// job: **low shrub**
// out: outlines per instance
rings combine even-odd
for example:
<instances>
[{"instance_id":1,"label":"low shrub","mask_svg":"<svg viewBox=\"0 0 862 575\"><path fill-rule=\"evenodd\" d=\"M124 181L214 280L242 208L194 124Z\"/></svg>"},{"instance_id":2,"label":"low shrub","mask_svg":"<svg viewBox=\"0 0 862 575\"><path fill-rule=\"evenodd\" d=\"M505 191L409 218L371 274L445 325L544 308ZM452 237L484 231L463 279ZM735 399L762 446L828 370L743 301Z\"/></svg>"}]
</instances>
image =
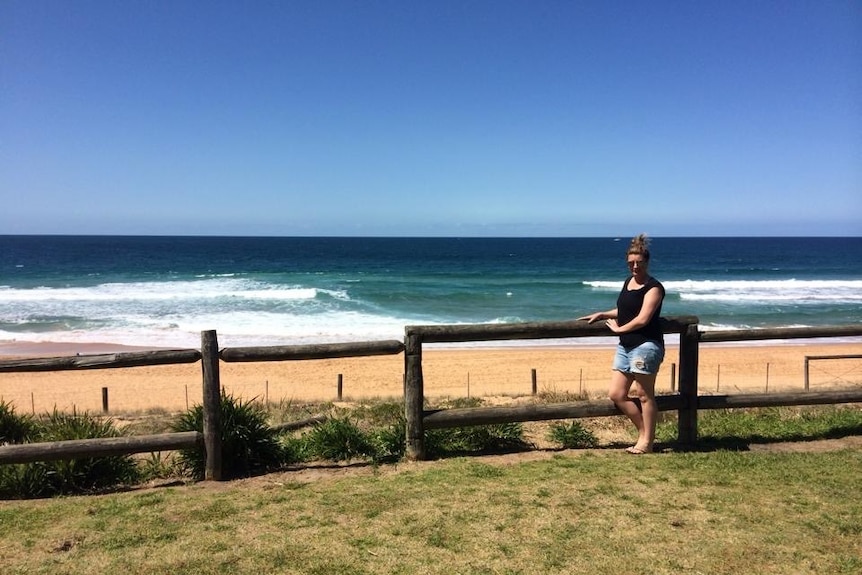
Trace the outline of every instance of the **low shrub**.
<instances>
[{"instance_id":1,"label":"low shrub","mask_svg":"<svg viewBox=\"0 0 862 575\"><path fill-rule=\"evenodd\" d=\"M246 402L222 391L220 401L222 456L222 470L225 479L242 477L265 472L282 466L284 461L284 452L276 431L268 425L266 411L252 400ZM202 479L205 473L206 455L203 449L180 450L178 461L181 468L195 479ZM172 431L178 432L193 431L203 432L203 406L197 405L181 415L172 427Z\"/></svg>"},{"instance_id":2,"label":"low shrub","mask_svg":"<svg viewBox=\"0 0 862 575\"><path fill-rule=\"evenodd\" d=\"M524 437L524 429L521 423L498 424L427 430L425 436L426 455L430 457L440 457L468 453L493 453L519 451L533 447ZM442 403L439 407L447 409L453 409L479 407L484 403L482 398L454 398Z\"/></svg>"},{"instance_id":3,"label":"low shrub","mask_svg":"<svg viewBox=\"0 0 862 575\"><path fill-rule=\"evenodd\" d=\"M494 453L518 451L533 447L524 438L524 431L522 423L499 424L428 430L425 439L427 456L432 457L470 453Z\"/></svg>"},{"instance_id":4,"label":"low shrub","mask_svg":"<svg viewBox=\"0 0 862 575\"><path fill-rule=\"evenodd\" d=\"M108 456L102 457L37 462L0 466L0 496L12 498L29 498L91 492L112 486L134 484L141 478L137 466L132 456ZM32 420L32 426L26 438L33 442L48 442L83 439L118 437L123 435L116 427L112 420L103 420L86 414L66 414L56 411L51 414Z\"/></svg>"},{"instance_id":5,"label":"low shrub","mask_svg":"<svg viewBox=\"0 0 862 575\"><path fill-rule=\"evenodd\" d=\"M13 405L4 401L0 401L0 445L7 444L16 444L25 442L36 433L36 424L33 417L25 414L21 415L16 413Z\"/></svg>"},{"instance_id":6,"label":"low shrub","mask_svg":"<svg viewBox=\"0 0 862 575\"><path fill-rule=\"evenodd\" d=\"M375 428L371 433L370 439L373 446L375 455L374 458L376 462L397 461L404 457L406 450L406 420L402 412L395 417L394 421L387 426Z\"/></svg>"},{"instance_id":7,"label":"low shrub","mask_svg":"<svg viewBox=\"0 0 862 575\"><path fill-rule=\"evenodd\" d=\"M548 439L553 442L558 444L565 449L579 449L596 447L598 444L598 438L578 421L573 421L568 424L561 422L554 422L550 425L548 433Z\"/></svg>"},{"instance_id":8,"label":"low shrub","mask_svg":"<svg viewBox=\"0 0 862 575\"><path fill-rule=\"evenodd\" d=\"M304 436L291 435L282 435L281 439L282 459L285 464L300 463L310 461L313 457L309 450L308 443Z\"/></svg>"},{"instance_id":9,"label":"low shrub","mask_svg":"<svg viewBox=\"0 0 862 575\"><path fill-rule=\"evenodd\" d=\"M373 457L377 454L368 435L359 428L353 420L347 417L333 417L317 424L307 433L303 437L305 441L308 455L313 458L335 461L347 461L354 458Z\"/></svg>"}]
</instances>

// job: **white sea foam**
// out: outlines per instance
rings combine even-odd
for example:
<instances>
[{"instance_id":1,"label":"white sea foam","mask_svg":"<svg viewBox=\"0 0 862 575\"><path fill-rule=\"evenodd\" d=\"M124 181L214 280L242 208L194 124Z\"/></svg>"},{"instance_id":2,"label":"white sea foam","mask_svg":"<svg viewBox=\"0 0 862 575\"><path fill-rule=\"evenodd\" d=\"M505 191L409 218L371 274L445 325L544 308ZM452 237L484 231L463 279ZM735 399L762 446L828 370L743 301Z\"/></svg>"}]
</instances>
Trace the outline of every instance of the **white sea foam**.
<instances>
[{"instance_id":1,"label":"white sea foam","mask_svg":"<svg viewBox=\"0 0 862 575\"><path fill-rule=\"evenodd\" d=\"M804 280L789 279L785 280L729 280L725 281L705 280L671 280L662 282L668 294L677 294L681 300L707 302L711 301L724 303L785 302L789 303L824 302L862 303L862 280ZM622 283L605 281L586 281L585 285L598 290L619 290Z\"/></svg>"},{"instance_id":2,"label":"white sea foam","mask_svg":"<svg viewBox=\"0 0 862 575\"><path fill-rule=\"evenodd\" d=\"M347 293L301 286L282 286L262 283L251 280L225 279L220 278L194 281L110 283L102 284L90 287L76 287L56 288L42 287L31 289L0 288L0 298L9 302L92 301L141 301L196 300L229 297L240 297L248 299L289 300L314 299L321 292L337 298L347 298Z\"/></svg>"},{"instance_id":3,"label":"white sea foam","mask_svg":"<svg viewBox=\"0 0 862 575\"><path fill-rule=\"evenodd\" d=\"M401 337L405 322L398 318L346 309L353 304L347 291L313 286L269 284L253 280L230 277L211 277L203 280L159 282L108 283L87 287L36 288L32 289L0 288L0 333L0 341L27 341L108 342L133 345L181 347L198 345L201 330L217 329L220 335L252 341L257 345L371 339L384 335Z\"/></svg>"},{"instance_id":4,"label":"white sea foam","mask_svg":"<svg viewBox=\"0 0 862 575\"><path fill-rule=\"evenodd\" d=\"M57 342L80 342L84 343L107 342L129 345L161 347L197 347L200 342L200 332L213 329L217 331L220 343L226 345L274 345L376 340L381 339L402 339L406 322L402 319L355 312L333 312L311 315L242 311L211 311L202 313L160 318L143 315L127 315L121 318L115 318L105 326L88 329L33 332L0 331L0 341Z\"/></svg>"},{"instance_id":5,"label":"white sea foam","mask_svg":"<svg viewBox=\"0 0 862 575\"><path fill-rule=\"evenodd\" d=\"M167 347L198 347L201 331L216 329L223 345L275 345L403 338L404 325L447 323L475 323L466 317L487 317L493 324L534 320L536 307L508 305L477 309L451 298L424 301L421 297L413 310L409 298L371 292L359 282L337 282L326 276L307 276L308 281L275 283L229 274L163 282L106 283L87 287L46 287L27 289L0 286L0 341L108 342L121 344ZM788 304L836 303L855 310L862 301L862 280L831 281L683 281L664 281L668 294L677 296L668 303L705 318L705 329L729 329L763 325L763 318L750 316L764 301L770 308ZM592 310L612 301L622 282L592 281L584 284L597 292L578 304ZM784 317L791 322L806 321L805 315ZM710 325L710 316L720 320L721 326ZM550 343L538 340L524 345L545 345ZM569 311L555 309L560 315Z\"/></svg>"}]
</instances>

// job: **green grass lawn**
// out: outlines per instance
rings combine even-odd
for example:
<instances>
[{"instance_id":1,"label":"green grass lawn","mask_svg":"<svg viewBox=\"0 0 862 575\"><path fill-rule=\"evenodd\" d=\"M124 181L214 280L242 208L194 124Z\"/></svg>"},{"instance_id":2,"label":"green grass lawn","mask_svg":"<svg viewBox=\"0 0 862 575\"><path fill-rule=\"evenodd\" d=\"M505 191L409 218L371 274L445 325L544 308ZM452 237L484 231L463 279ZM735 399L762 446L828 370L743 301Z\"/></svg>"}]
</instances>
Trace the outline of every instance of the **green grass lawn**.
<instances>
[{"instance_id":1,"label":"green grass lawn","mask_svg":"<svg viewBox=\"0 0 862 575\"><path fill-rule=\"evenodd\" d=\"M378 467L362 466L348 473L324 472L324 478L306 481L307 474L285 472L231 482L159 487L105 495L0 503L0 563L4 575L46 573L200 574L279 573L355 574L636 573L859 573L862 568L862 452L855 450L813 453L763 453L728 451L661 454L633 457L613 449L536 454L534 460L512 461L493 456L452 459Z\"/></svg>"},{"instance_id":2,"label":"green grass lawn","mask_svg":"<svg viewBox=\"0 0 862 575\"><path fill-rule=\"evenodd\" d=\"M105 494L34 500L0 501L0 572L4 574L292 574L628 574L697 573L854 574L862 572L862 449L856 438L862 434L862 410L852 407L706 411L700 416L700 451L686 452L674 447L675 421L667 417L658 430L664 453L633 457L603 441L598 449L556 451L547 449L489 456L451 457L435 461L374 465L365 461L346 465L322 462L232 482L170 483ZM605 418L586 425L619 427L612 436L630 428L621 418ZM823 449L814 440L838 438L841 444ZM794 441L797 449L780 451L769 446Z\"/></svg>"}]
</instances>

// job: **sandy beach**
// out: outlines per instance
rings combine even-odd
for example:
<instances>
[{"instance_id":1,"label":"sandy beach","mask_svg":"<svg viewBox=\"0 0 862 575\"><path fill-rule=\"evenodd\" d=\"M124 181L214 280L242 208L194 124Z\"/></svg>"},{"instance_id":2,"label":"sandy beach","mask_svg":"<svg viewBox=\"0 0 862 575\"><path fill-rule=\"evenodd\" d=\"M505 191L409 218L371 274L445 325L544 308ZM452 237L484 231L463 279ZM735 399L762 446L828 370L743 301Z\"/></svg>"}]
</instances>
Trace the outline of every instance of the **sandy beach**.
<instances>
[{"instance_id":1,"label":"sandy beach","mask_svg":"<svg viewBox=\"0 0 862 575\"><path fill-rule=\"evenodd\" d=\"M613 353L612 347L539 347L444 349L427 348L422 352L426 398L530 395L534 370L539 394L585 394L595 398L604 397ZM201 402L201 363L180 365L35 373L0 373L0 400L11 403L21 412L39 413L52 410L102 412L102 388L108 388L109 413L132 413L161 410L180 411ZM241 398L296 403L337 400L339 374L342 382L342 399L346 401L374 398L401 398L403 386L403 354L362 358L250 363L220 363L221 384L230 393ZM805 356L862 355L862 343L818 343L797 343L739 346L702 344L700 350L699 385L701 393L757 393L766 391L803 389ZM809 381L811 390L862 385L862 359L832 359L809 361ZM0 344L0 361L21 357L49 357L133 351L137 349L106 344L8 344ZM673 391L678 374L678 348L670 345L656 386L659 394Z\"/></svg>"}]
</instances>

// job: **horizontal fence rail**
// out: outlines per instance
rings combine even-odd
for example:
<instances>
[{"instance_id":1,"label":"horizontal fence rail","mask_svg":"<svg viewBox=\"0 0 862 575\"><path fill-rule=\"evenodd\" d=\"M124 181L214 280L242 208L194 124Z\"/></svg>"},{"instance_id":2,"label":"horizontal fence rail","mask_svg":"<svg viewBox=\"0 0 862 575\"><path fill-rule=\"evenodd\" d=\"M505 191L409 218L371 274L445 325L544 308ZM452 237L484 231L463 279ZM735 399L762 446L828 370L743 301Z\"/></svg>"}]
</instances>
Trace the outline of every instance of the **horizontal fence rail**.
<instances>
[{"instance_id":1,"label":"horizontal fence rail","mask_svg":"<svg viewBox=\"0 0 862 575\"><path fill-rule=\"evenodd\" d=\"M109 354L69 356L58 357L11 360L0 361L0 372L40 372L74 370L123 368L132 367L193 363L201 360L201 352L193 349L183 349L181 350L167 350L113 353Z\"/></svg>"},{"instance_id":2,"label":"horizontal fence rail","mask_svg":"<svg viewBox=\"0 0 862 575\"><path fill-rule=\"evenodd\" d=\"M480 341L492 341L526 339L548 339L603 336L614 335L603 323L590 325L583 321L575 320L559 322L533 322L498 324L431 325L415 326L406 326L405 331L407 337L420 337L423 343L450 343ZM681 333L689 325L697 322L697 318L693 316L663 318L662 324L664 333Z\"/></svg>"},{"instance_id":3,"label":"horizontal fence rail","mask_svg":"<svg viewBox=\"0 0 862 575\"><path fill-rule=\"evenodd\" d=\"M840 390L816 392L809 391L762 394L751 394L699 396L698 401L698 409L706 410L717 409L763 407L836 404L862 402L862 389L854 390Z\"/></svg>"},{"instance_id":4,"label":"horizontal fence rail","mask_svg":"<svg viewBox=\"0 0 862 575\"><path fill-rule=\"evenodd\" d=\"M28 444L19 444L0 447L0 463L24 463L42 461L101 457L202 447L203 443L203 434L196 431L163 434L60 441Z\"/></svg>"},{"instance_id":5,"label":"horizontal fence rail","mask_svg":"<svg viewBox=\"0 0 862 575\"><path fill-rule=\"evenodd\" d=\"M532 421L538 421L609 416L621 414L610 400L591 400L553 404L476 408L457 408L425 411L423 419L425 429L433 429ZM681 398L675 394L665 396L656 396L656 403L659 411L678 410L682 404Z\"/></svg>"},{"instance_id":6,"label":"horizontal fence rail","mask_svg":"<svg viewBox=\"0 0 862 575\"><path fill-rule=\"evenodd\" d=\"M855 325L810 327L772 328L765 328L741 330L700 331L700 341L704 343L767 340L796 339L806 339L862 336L862 325Z\"/></svg>"},{"instance_id":7,"label":"horizontal fence rail","mask_svg":"<svg viewBox=\"0 0 862 575\"><path fill-rule=\"evenodd\" d=\"M334 344L258 347L248 347L226 348L219 353L219 357L226 362L259 362L340 358L364 356L393 355L401 354L405 345L399 340L384 340L382 341L339 343Z\"/></svg>"},{"instance_id":8,"label":"horizontal fence rail","mask_svg":"<svg viewBox=\"0 0 862 575\"><path fill-rule=\"evenodd\" d=\"M258 362L304 360L404 354L404 392L407 458L424 459L424 430L430 429L529 421L610 416L620 413L609 399L540 405L424 410L424 383L422 371L422 345L428 343L593 337L615 335L603 324L590 325L579 321L423 326L406 326L404 342L394 340L289 346L218 348L215 330L201 333L201 350L166 350L0 361L0 373L103 369L202 362L204 431L0 446L0 464L94 457L179 449L203 449L207 457L205 479L221 480L221 425L218 399L220 391L219 362ZM659 411L678 411L679 443L694 443L697 438L697 411L707 409L829 404L862 402L862 389L829 391L699 396L698 391L698 349L700 343L748 341L776 339L808 339L862 336L862 325L698 332L698 318L694 316L662 318L662 331L680 335L679 393L655 397ZM324 415L280 425L279 430L291 430L323 421Z\"/></svg>"}]
</instances>

